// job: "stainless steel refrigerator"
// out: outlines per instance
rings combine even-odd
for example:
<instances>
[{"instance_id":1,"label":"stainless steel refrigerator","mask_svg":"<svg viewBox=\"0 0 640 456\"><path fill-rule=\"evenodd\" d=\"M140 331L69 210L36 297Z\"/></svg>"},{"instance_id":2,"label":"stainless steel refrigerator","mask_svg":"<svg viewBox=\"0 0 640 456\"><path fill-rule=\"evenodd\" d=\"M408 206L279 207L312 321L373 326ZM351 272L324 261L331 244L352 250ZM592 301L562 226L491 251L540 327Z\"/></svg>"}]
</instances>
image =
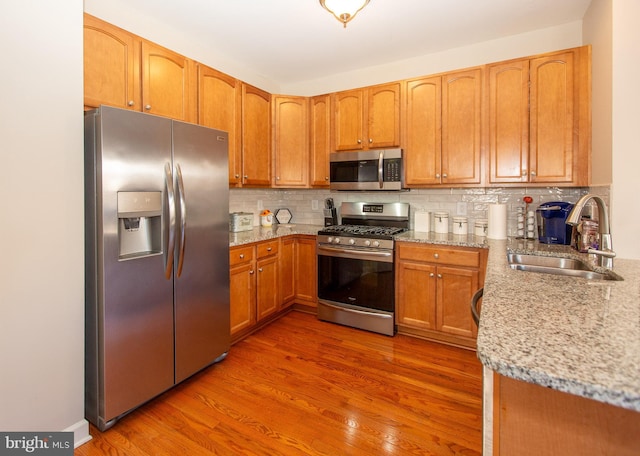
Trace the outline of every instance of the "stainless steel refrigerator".
<instances>
[{"instance_id":1,"label":"stainless steel refrigerator","mask_svg":"<svg viewBox=\"0 0 640 456\"><path fill-rule=\"evenodd\" d=\"M143 113L108 107L101 107L85 114L86 320L86 418L101 430L109 428L118 418L204 368L224 358L230 348L229 319L228 164L228 134L224 132Z\"/></svg>"}]
</instances>

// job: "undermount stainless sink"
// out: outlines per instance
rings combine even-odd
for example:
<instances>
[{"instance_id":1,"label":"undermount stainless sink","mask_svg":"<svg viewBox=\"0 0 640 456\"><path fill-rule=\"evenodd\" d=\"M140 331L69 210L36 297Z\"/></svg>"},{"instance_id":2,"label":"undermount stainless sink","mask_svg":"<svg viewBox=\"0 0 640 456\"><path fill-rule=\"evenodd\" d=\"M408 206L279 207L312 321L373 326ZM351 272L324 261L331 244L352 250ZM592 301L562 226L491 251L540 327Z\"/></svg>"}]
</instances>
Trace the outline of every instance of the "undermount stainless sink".
<instances>
[{"instance_id":1,"label":"undermount stainless sink","mask_svg":"<svg viewBox=\"0 0 640 456\"><path fill-rule=\"evenodd\" d=\"M608 270L601 272L594 271L589 265L579 259L536 255L508 253L507 257L509 265L512 269L531 272L535 272L576 277L600 280L623 280L623 278L612 271Z\"/></svg>"}]
</instances>

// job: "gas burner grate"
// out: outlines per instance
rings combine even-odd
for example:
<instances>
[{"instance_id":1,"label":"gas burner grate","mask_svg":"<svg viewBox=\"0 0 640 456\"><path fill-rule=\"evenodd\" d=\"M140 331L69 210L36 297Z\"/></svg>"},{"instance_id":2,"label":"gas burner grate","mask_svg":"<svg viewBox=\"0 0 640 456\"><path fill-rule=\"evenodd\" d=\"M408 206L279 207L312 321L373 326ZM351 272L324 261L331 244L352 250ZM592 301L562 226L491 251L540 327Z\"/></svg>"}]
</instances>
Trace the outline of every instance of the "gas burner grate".
<instances>
[{"instance_id":1,"label":"gas burner grate","mask_svg":"<svg viewBox=\"0 0 640 456\"><path fill-rule=\"evenodd\" d=\"M407 230L406 228L398 227L368 226L362 225L339 225L326 227L319 234L337 234L353 236L380 237L391 237Z\"/></svg>"}]
</instances>

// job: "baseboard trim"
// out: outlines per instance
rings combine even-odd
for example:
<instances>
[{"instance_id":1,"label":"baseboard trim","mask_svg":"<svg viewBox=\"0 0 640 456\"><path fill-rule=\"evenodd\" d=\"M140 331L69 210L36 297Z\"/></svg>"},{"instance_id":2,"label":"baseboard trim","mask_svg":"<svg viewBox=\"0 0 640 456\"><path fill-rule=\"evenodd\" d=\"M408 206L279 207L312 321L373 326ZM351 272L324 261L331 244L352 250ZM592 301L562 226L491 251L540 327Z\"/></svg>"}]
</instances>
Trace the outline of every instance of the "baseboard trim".
<instances>
[{"instance_id":1,"label":"baseboard trim","mask_svg":"<svg viewBox=\"0 0 640 456\"><path fill-rule=\"evenodd\" d=\"M93 438L89 432L89 424L86 419L82 419L73 425L66 428L62 431L69 432L74 432L74 448L76 448L87 442Z\"/></svg>"}]
</instances>

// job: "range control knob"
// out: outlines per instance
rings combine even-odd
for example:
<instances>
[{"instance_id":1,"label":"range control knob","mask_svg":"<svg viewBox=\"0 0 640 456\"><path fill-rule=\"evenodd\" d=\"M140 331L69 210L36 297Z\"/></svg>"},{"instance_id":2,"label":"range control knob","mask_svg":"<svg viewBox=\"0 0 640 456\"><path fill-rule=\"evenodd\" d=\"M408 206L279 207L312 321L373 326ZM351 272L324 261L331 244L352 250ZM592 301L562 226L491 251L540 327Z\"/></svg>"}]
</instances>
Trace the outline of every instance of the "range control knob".
<instances>
[{"instance_id":1,"label":"range control knob","mask_svg":"<svg viewBox=\"0 0 640 456\"><path fill-rule=\"evenodd\" d=\"M378 247L380 246L380 242L378 241L374 241L373 244L374 247Z\"/></svg>"},{"instance_id":2,"label":"range control knob","mask_svg":"<svg viewBox=\"0 0 640 456\"><path fill-rule=\"evenodd\" d=\"M333 241L333 237L329 236L327 239L328 244L329 243L332 243Z\"/></svg>"},{"instance_id":3,"label":"range control knob","mask_svg":"<svg viewBox=\"0 0 640 456\"><path fill-rule=\"evenodd\" d=\"M338 244L340 243L340 239L341 238L337 237L334 239L334 243Z\"/></svg>"},{"instance_id":4,"label":"range control knob","mask_svg":"<svg viewBox=\"0 0 640 456\"><path fill-rule=\"evenodd\" d=\"M348 239L350 240L348 241L350 245L354 245L356 243L355 239L351 238L352 239Z\"/></svg>"},{"instance_id":5,"label":"range control knob","mask_svg":"<svg viewBox=\"0 0 640 456\"><path fill-rule=\"evenodd\" d=\"M365 240L364 243L364 245L368 247L369 246L371 245L371 241L369 240Z\"/></svg>"}]
</instances>

